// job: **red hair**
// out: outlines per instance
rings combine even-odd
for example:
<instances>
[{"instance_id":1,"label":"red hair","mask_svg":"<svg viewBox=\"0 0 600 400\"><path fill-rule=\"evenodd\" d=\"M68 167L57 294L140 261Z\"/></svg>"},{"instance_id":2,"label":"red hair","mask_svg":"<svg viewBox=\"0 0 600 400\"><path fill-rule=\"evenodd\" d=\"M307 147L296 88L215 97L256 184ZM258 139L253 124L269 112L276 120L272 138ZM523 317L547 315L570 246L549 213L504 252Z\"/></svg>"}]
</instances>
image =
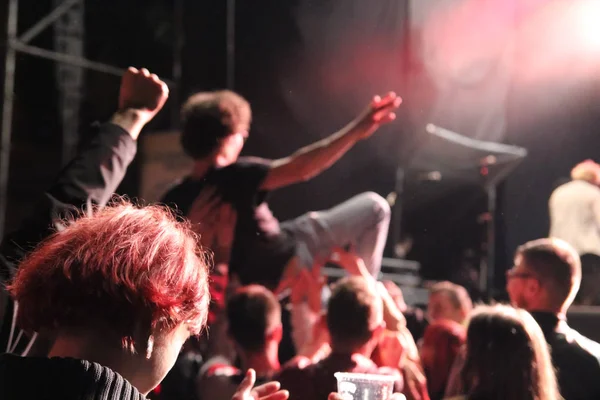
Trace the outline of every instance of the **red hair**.
<instances>
[{"instance_id":1,"label":"red hair","mask_svg":"<svg viewBox=\"0 0 600 400\"><path fill-rule=\"evenodd\" d=\"M451 320L437 320L427 327L424 334L422 347L430 347L433 351L433 359L429 360L424 360L424 368L427 376L428 390L432 398L436 398L440 393L443 394L453 364L462 347L466 341L466 328L463 326Z\"/></svg>"},{"instance_id":2,"label":"red hair","mask_svg":"<svg viewBox=\"0 0 600 400\"><path fill-rule=\"evenodd\" d=\"M198 334L205 325L210 297L208 290L208 261L188 223L178 221L165 207L153 206L138 208L124 201L105 208L90 216L84 216L48 238L22 262L9 290L19 306L18 323L22 328L35 331L61 329L100 328L112 330L121 337L124 345L133 349L134 338L149 337L160 329L171 329L182 323L186 324L192 334Z\"/></svg>"}]
</instances>

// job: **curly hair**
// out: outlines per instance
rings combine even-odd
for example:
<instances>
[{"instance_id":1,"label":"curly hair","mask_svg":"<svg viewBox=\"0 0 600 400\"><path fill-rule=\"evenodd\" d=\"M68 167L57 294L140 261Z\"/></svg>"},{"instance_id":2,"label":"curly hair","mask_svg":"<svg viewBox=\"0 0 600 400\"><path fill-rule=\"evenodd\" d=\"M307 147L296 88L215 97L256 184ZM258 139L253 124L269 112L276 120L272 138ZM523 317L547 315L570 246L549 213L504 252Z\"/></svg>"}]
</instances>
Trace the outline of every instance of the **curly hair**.
<instances>
[{"instance_id":1,"label":"curly hair","mask_svg":"<svg viewBox=\"0 0 600 400\"><path fill-rule=\"evenodd\" d=\"M241 96L231 91L204 92L197 93L188 98L181 111L182 132L181 143L185 153L194 159L203 158L215 150L222 139L237 132L249 129L252 117L249 103Z\"/></svg>"}]
</instances>

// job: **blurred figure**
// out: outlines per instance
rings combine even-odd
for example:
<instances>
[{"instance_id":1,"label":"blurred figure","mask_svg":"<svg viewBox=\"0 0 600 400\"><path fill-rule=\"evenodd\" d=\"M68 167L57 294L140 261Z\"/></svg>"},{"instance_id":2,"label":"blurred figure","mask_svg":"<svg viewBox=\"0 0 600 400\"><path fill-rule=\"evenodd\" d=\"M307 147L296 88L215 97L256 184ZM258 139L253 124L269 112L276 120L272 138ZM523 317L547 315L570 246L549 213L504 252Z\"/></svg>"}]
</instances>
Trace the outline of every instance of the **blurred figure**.
<instances>
[{"instance_id":1,"label":"blurred figure","mask_svg":"<svg viewBox=\"0 0 600 400\"><path fill-rule=\"evenodd\" d=\"M373 276L379 272L390 219L390 208L385 199L374 193L364 193L326 211L312 212L281 224L271 213L267 200L268 192L313 178L328 168L357 143L371 136L380 126L393 121L401 100L394 92L382 97L376 96L366 109L341 130L322 140L300 149L289 156L278 160L238 157L248 137L252 116L250 105L239 95L230 91L195 93L187 100L182 109L182 145L186 153L195 160L191 174L167 193L161 202L176 206L183 214L201 222L203 244L214 251L216 263L228 264L230 273L238 276L242 284L258 283L274 290L287 273L294 276L300 268L310 268L315 258L328 256L332 247L355 244ZM230 240L215 240L214 231L225 226L231 231Z\"/></svg>"},{"instance_id":2,"label":"blurred figure","mask_svg":"<svg viewBox=\"0 0 600 400\"><path fill-rule=\"evenodd\" d=\"M380 297L373 286L364 279L359 277L348 277L341 280L334 286L327 309L327 324L330 338L331 354L320 361L313 364L310 360L298 361L293 365L286 365L276 377L281 383L283 388L289 391L292 399L324 399L337 388L337 382L334 376L334 372L380 373L396 375L398 379L396 390L402 389L401 377L398 371L390 368L378 368L370 357L385 327L383 320L383 305Z\"/></svg>"},{"instance_id":3,"label":"blurred figure","mask_svg":"<svg viewBox=\"0 0 600 400\"><path fill-rule=\"evenodd\" d=\"M567 311L574 299L581 282L581 267L578 255L574 248L560 239L540 239L523 244L517 249L513 268L507 272L507 290L512 304L530 312L541 328L552 351L552 360L556 369L561 394L565 400L600 399L600 344L588 339L569 327L566 319Z\"/></svg>"},{"instance_id":4,"label":"blurred figure","mask_svg":"<svg viewBox=\"0 0 600 400\"><path fill-rule=\"evenodd\" d=\"M466 324L467 319L473 307L471 299L464 287L448 282L440 282L433 285L430 289L430 293L428 305L428 315L431 323L441 319L451 320L461 324Z\"/></svg>"},{"instance_id":5,"label":"blurred figure","mask_svg":"<svg viewBox=\"0 0 600 400\"><path fill-rule=\"evenodd\" d=\"M399 311L403 314L406 321L406 326L415 341L419 340L423 337L425 330L428 325L428 322L422 309L415 307L410 307L405 303L402 291L398 285L391 281L383 281L382 283L396 305Z\"/></svg>"},{"instance_id":6,"label":"blurred figure","mask_svg":"<svg viewBox=\"0 0 600 400\"><path fill-rule=\"evenodd\" d=\"M581 287L577 302L586 305L600 305L600 169L600 165L591 160L587 160L575 166L571 172L571 181L560 186L554 190L549 200L550 226L550 236L564 240L574 247L581 258L583 278Z\"/></svg>"},{"instance_id":7,"label":"blurred figure","mask_svg":"<svg viewBox=\"0 0 600 400\"><path fill-rule=\"evenodd\" d=\"M502 305L494 306L479 306L475 310L468 326L466 363L461 375L467 394L456 399L481 400L559 400L560 398L548 348L541 330L533 318L525 311Z\"/></svg>"},{"instance_id":8,"label":"blurred figure","mask_svg":"<svg viewBox=\"0 0 600 400\"><path fill-rule=\"evenodd\" d=\"M445 391L450 372L454 362L466 340L466 328L460 324L450 320L437 320L428 326L425 332L420 350L421 359L427 381L429 395L432 400L441 400L444 396Z\"/></svg>"},{"instance_id":9,"label":"blurred figure","mask_svg":"<svg viewBox=\"0 0 600 400\"><path fill-rule=\"evenodd\" d=\"M208 360L201 368L198 381L198 388L199 398L203 400L212 400L231 399L244 375L244 371L250 368L256 371L257 381L261 383L269 381L275 373L279 371L278 350L282 335L281 312L281 307L274 294L264 287L255 285L240 288L228 299L226 308L228 336L233 343L240 362L241 369L235 368L227 358L217 356Z\"/></svg>"}]
</instances>

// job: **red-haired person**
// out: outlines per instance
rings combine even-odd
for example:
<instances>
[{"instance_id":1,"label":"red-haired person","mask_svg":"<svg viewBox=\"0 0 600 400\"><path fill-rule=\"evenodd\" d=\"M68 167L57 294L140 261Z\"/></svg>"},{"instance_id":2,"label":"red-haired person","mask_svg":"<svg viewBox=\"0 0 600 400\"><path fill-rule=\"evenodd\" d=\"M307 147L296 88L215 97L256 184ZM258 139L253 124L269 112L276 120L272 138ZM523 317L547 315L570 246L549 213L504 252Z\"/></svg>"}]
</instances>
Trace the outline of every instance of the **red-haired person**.
<instances>
[{"instance_id":1,"label":"red-haired person","mask_svg":"<svg viewBox=\"0 0 600 400\"><path fill-rule=\"evenodd\" d=\"M100 400L141 399L158 385L173 365L184 343L190 336L199 334L205 326L209 301L207 260L188 224L177 220L171 213L160 207L137 208L124 202L81 218L47 239L23 261L8 289L18 305L17 324L27 330L48 333L54 340L48 357L24 357L8 354L0 355L0 397L4 400L52 398L64 400L90 398ZM255 375L251 371L235 399L271 394L279 400L287 398L286 392L277 392L278 384L273 383L266 389L258 388L260 393L249 393Z\"/></svg>"},{"instance_id":2,"label":"red-haired person","mask_svg":"<svg viewBox=\"0 0 600 400\"><path fill-rule=\"evenodd\" d=\"M466 341L466 328L457 322L449 320L437 320L426 328L420 351L421 361L426 375L429 395L432 400L440 400L443 398L449 376L454 362Z\"/></svg>"},{"instance_id":3,"label":"red-haired person","mask_svg":"<svg viewBox=\"0 0 600 400\"><path fill-rule=\"evenodd\" d=\"M105 205L121 182L129 165L135 156L137 148L136 141L142 129L162 108L168 97L168 87L157 76L144 69L129 68L122 78L118 102L118 109L107 123L94 125L92 130L83 136L81 149L71 162L67 164L50 187L39 198L32 214L20 226L17 230L5 236L0 246L0 350L22 354L29 351L45 355L48 349L44 340L37 340L33 349L34 341L27 335L17 330L13 323L15 310L5 289L6 282L14 276L18 266L18 262L42 240L57 230L62 229L61 218L83 208L89 213Z\"/></svg>"}]
</instances>

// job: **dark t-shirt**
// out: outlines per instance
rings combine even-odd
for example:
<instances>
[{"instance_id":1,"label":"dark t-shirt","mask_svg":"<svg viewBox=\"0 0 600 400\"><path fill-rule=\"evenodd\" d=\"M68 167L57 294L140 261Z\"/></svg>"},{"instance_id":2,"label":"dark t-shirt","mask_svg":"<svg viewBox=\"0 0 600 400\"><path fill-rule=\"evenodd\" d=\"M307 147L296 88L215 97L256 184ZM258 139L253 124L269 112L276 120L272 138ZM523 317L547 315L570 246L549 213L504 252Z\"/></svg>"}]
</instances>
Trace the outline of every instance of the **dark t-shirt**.
<instances>
[{"instance_id":1,"label":"dark t-shirt","mask_svg":"<svg viewBox=\"0 0 600 400\"><path fill-rule=\"evenodd\" d=\"M187 178L167 192L162 202L179 210L182 215L186 216L194 201L203 190L214 188L223 202L231 203L237 213L237 220L229 267L230 274L235 273L240 279L242 284L257 283L273 289L277 286L285 266L295 253L295 241L291 234L280 229L279 222L273 215L266 201L267 192L260 190L260 186L266 177L269 170L269 162L258 158L241 158L236 163L226 167L209 171L202 180L194 180Z\"/></svg>"},{"instance_id":2,"label":"dark t-shirt","mask_svg":"<svg viewBox=\"0 0 600 400\"><path fill-rule=\"evenodd\" d=\"M281 383L281 388L289 391L291 400L327 400L329 393L337 391L337 380L334 375L337 372L346 372L387 375L391 375L397 378L393 392L400 392L403 388L403 380L399 371L391 368L380 368L370 359L358 354L332 354L317 363L313 364L306 358L298 357L289 362L273 379Z\"/></svg>"}]
</instances>

